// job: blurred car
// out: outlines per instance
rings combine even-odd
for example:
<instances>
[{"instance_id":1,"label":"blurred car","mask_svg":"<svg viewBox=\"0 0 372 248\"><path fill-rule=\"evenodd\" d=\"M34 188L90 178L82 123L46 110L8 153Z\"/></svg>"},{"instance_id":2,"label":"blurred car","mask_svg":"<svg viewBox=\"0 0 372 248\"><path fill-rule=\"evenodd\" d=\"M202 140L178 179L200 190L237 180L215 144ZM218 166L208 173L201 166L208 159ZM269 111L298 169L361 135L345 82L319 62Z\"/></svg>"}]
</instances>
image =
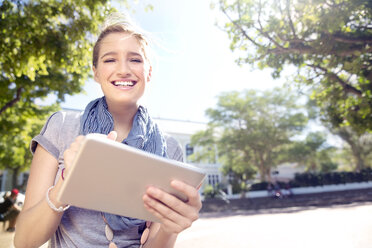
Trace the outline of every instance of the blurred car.
<instances>
[{"instance_id":1,"label":"blurred car","mask_svg":"<svg viewBox=\"0 0 372 248\"><path fill-rule=\"evenodd\" d=\"M25 198L25 195L21 193L18 193L16 201L16 204L21 207L23 206ZM10 191L1 191L0 194L0 202L1 204L4 200L5 195L10 195Z\"/></svg>"}]
</instances>

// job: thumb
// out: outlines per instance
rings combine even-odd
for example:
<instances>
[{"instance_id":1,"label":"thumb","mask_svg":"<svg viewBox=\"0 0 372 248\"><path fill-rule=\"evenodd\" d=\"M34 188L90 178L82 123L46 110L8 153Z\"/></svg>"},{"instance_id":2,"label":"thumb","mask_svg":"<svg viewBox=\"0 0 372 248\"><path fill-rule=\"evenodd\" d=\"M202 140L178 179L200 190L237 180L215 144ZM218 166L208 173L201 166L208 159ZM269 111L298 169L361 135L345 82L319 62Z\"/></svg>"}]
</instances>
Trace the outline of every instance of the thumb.
<instances>
[{"instance_id":1,"label":"thumb","mask_svg":"<svg viewBox=\"0 0 372 248\"><path fill-rule=\"evenodd\" d=\"M112 140L116 141L117 136L117 132L115 131L111 131L107 136L107 138Z\"/></svg>"}]
</instances>

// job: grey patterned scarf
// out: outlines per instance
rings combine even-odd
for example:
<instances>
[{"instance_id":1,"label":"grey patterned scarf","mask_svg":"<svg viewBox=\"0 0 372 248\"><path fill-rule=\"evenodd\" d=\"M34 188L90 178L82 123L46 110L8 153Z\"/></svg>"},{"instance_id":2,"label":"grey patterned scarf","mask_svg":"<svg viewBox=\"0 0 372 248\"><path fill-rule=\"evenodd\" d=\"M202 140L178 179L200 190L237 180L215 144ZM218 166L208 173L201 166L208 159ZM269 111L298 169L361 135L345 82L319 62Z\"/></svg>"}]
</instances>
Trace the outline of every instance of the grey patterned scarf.
<instances>
[{"instance_id":1,"label":"grey patterned scarf","mask_svg":"<svg viewBox=\"0 0 372 248\"><path fill-rule=\"evenodd\" d=\"M121 142L125 144L160 156L167 157L166 152L166 142L164 137L157 125L151 118L148 113L146 107L140 106L134 118L132 126L127 138ZM113 118L108 109L105 97L103 97L92 101L86 107L81 120L80 130L80 134L85 135L89 133L95 133L108 134L114 128ZM110 214L104 213L106 219L113 230L123 230L138 225L144 226L144 221L136 219Z\"/></svg>"}]
</instances>

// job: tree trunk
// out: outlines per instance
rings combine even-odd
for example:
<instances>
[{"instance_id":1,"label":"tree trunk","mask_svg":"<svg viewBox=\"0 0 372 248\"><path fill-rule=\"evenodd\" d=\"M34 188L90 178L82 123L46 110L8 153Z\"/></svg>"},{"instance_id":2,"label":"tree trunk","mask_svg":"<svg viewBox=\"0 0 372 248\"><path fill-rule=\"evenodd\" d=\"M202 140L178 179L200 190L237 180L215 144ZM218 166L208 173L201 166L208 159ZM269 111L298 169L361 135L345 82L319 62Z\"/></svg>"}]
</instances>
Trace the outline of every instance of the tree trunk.
<instances>
[{"instance_id":1,"label":"tree trunk","mask_svg":"<svg viewBox=\"0 0 372 248\"><path fill-rule=\"evenodd\" d=\"M361 155L360 151L357 149L352 148L352 151L354 156L356 160L356 171L359 172L363 169L364 169L364 162Z\"/></svg>"},{"instance_id":2,"label":"tree trunk","mask_svg":"<svg viewBox=\"0 0 372 248\"><path fill-rule=\"evenodd\" d=\"M363 153L362 149L364 149L358 145L358 136L355 141L355 137L353 138L353 134L354 136L357 134L351 132L354 132L345 128L344 129L340 129L337 133L342 139L348 143L351 149L353 156L355 159L356 164L355 171L359 172L361 170L364 168L364 162L362 153Z\"/></svg>"},{"instance_id":3,"label":"tree trunk","mask_svg":"<svg viewBox=\"0 0 372 248\"><path fill-rule=\"evenodd\" d=\"M266 182L271 182L269 183L273 182L273 181L271 173L271 168L266 168L265 172L266 174L266 180L267 178Z\"/></svg>"}]
</instances>

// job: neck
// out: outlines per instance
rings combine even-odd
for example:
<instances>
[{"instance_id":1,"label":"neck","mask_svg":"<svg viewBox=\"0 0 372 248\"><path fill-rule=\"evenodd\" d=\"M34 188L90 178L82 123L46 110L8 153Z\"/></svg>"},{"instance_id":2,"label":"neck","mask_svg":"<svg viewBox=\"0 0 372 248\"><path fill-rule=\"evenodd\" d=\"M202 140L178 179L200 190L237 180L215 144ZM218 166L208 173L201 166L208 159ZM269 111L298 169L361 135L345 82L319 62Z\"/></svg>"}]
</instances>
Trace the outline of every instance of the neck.
<instances>
[{"instance_id":1,"label":"neck","mask_svg":"<svg viewBox=\"0 0 372 248\"><path fill-rule=\"evenodd\" d=\"M116 106L113 104L109 104L107 101L108 107L108 109L112 116L114 121L114 131L116 131L118 135L117 140L121 141L127 137L132 127L133 120L136 113L138 109L138 105L124 106Z\"/></svg>"}]
</instances>

